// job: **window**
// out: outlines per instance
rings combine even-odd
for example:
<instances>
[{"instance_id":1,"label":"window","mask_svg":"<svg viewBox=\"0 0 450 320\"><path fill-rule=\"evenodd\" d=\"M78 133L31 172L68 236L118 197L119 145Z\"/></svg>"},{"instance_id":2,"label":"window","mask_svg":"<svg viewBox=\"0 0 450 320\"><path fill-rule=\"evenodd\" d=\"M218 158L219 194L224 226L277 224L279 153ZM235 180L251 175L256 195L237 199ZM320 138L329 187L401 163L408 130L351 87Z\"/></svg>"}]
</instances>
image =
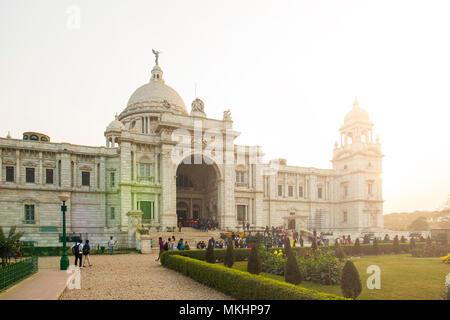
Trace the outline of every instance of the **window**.
<instances>
[{"instance_id":1,"label":"window","mask_svg":"<svg viewBox=\"0 0 450 320\"><path fill-rule=\"evenodd\" d=\"M139 175L142 177L150 177L151 175L151 165L149 164L140 164L140 168Z\"/></svg>"},{"instance_id":2,"label":"window","mask_svg":"<svg viewBox=\"0 0 450 320\"><path fill-rule=\"evenodd\" d=\"M289 186L288 189L288 193L289 197L293 197L293 186Z\"/></svg>"},{"instance_id":3,"label":"window","mask_svg":"<svg viewBox=\"0 0 450 320\"><path fill-rule=\"evenodd\" d=\"M25 205L25 223L28 224L33 224L35 223L34 206L35 205Z\"/></svg>"},{"instance_id":4,"label":"window","mask_svg":"<svg viewBox=\"0 0 450 320\"><path fill-rule=\"evenodd\" d=\"M371 183L368 183L368 194L371 195L372 195L373 189L373 183L369 182Z\"/></svg>"},{"instance_id":5,"label":"window","mask_svg":"<svg viewBox=\"0 0 450 320\"><path fill-rule=\"evenodd\" d=\"M41 141L46 142L49 140L45 137L41 137Z\"/></svg>"},{"instance_id":6,"label":"window","mask_svg":"<svg viewBox=\"0 0 450 320\"><path fill-rule=\"evenodd\" d=\"M33 168L26 168L26 183L34 183L35 181L35 169Z\"/></svg>"},{"instance_id":7,"label":"window","mask_svg":"<svg viewBox=\"0 0 450 320\"><path fill-rule=\"evenodd\" d=\"M318 187L318 199L322 199L322 189L323 191L322 187Z\"/></svg>"},{"instance_id":8,"label":"window","mask_svg":"<svg viewBox=\"0 0 450 320\"><path fill-rule=\"evenodd\" d=\"M31 135L30 138L30 140L38 141L39 140L38 136L34 135Z\"/></svg>"},{"instance_id":9,"label":"window","mask_svg":"<svg viewBox=\"0 0 450 320\"><path fill-rule=\"evenodd\" d=\"M278 196L282 196L283 194L283 186L282 185L278 185Z\"/></svg>"},{"instance_id":10,"label":"window","mask_svg":"<svg viewBox=\"0 0 450 320\"><path fill-rule=\"evenodd\" d=\"M242 221L246 220L246 205L237 205L237 219L238 221Z\"/></svg>"},{"instance_id":11,"label":"window","mask_svg":"<svg viewBox=\"0 0 450 320\"><path fill-rule=\"evenodd\" d=\"M83 170L82 175L82 186L90 186L90 172L84 172Z\"/></svg>"},{"instance_id":12,"label":"window","mask_svg":"<svg viewBox=\"0 0 450 320\"><path fill-rule=\"evenodd\" d=\"M303 197L303 186L299 186L299 197Z\"/></svg>"},{"instance_id":13,"label":"window","mask_svg":"<svg viewBox=\"0 0 450 320\"><path fill-rule=\"evenodd\" d=\"M115 185L115 174L116 173L112 172L110 174L110 181L111 187L114 187Z\"/></svg>"},{"instance_id":14,"label":"window","mask_svg":"<svg viewBox=\"0 0 450 320\"><path fill-rule=\"evenodd\" d=\"M46 169L46 184L53 184L53 169Z\"/></svg>"},{"instance_id":15,"label":"window","mask_svg":"<svg viewBox=\"0 0 450 320\"><path fill-rule=\"evenodd\" d=\"M15 178L14 180L14 167L10 166L7 166L6 169L6 181L9 182L14 182Z\"/></svg>"},{"instance_id":16,"label":"window","mask_svg":"<svg viewBox=\"0 0 450 320\"><path fill-rule=\"evenodd\" d=\"M236 174L236 182L239 183L244 183L245 180L243 179L245 179L244 172L240 171L237 171Z\"/></svg>"},{"instance_id":17,"label":"window","mask_svg":"<svg viewBox=\"0 0 450 320\"><path fill-rule=\"evenodd\" d=\"M344 211L343 214L343 222L346 223L347 221L347 217L348 219L347 215L347 211Z\"/></svg>"},{"instance_id":18,"label":"window","mask_svg":"<svg viewBox=\"0 0 450 320\"><path fill-rule=\"evenodd\" d=\"M23 140L28 140L28 135L24 135L23 138Z\"/></svg>"},{"instance_id":19,"label":"window","mask_svg":"<svg viewBox=\"0 0 450 320\"><path fill-rule=\"evenodd\" d=\"M115 219L115 209L116 208L112 207L110 209L110 219L113 220Z\"/></svg>"}]
</instances>

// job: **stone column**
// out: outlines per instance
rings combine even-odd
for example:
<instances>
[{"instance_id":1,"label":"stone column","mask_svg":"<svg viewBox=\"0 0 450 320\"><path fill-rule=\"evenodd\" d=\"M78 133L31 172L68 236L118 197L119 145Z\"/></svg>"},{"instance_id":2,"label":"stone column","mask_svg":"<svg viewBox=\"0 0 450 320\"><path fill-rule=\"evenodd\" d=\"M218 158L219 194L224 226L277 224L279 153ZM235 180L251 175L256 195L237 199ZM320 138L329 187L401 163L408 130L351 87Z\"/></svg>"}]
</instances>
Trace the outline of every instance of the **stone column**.
<instances>
[{"instance_id":1,"label":"stone column","mask_svg":"<svg viewBox=\"0 0 450 320\"><path fill-rule=\"evenodd\" d=\"M2 150L0 147L0 183L2 182L3 172L2 154Z\"/></svg>"},{"instance_id":2,"label":"stone column","mask_svg":"<svg viewBox=\"0 0 450 320\"><path fill-rule=\"evenodd\" d=\"M39 152L39 183L42 185L44 185L45 182L44 181L43 163L43 153L41 152Z\"/></svg>"},{"instance_id":3,"label":"stone column","mask_svg":"<svg viewBox=\"0 0 450 320\"><path fill-rule=\"evenodd\" d=\"M121 209L120 213L121 219L121 231L128 231L128 223L127 214L131 209L131 194L130 177L131 155L131 147L129 142L123 141L121 145L120 152L120 171L118 179L119 179L118 183L120 187L120 197Z\"/></svg>"},{"instance_id":4,"label":"stone column","mask_svg":"<svg viewBox=\"0 0 450 320\"><path fill-rule=\"evenodd\" d=\"M171 155L173 146L169 145L163 145L161 153L161 167L162 201L161 225L165 227L170 226L168 227L176 226L177 219L176 212L176 197L175 164L173 163Z\"/></svg>"},{"instance_id":5,"label":"stone column","mask_svg":"<svg viewBox=\"0 0 450 320\"><path fill-rule=\"evenodd\" d=\"M17 167L16 174L16 184L21 184L21 163L20 154L20 150L16 150Z\"/></svg>"}]
</instances>

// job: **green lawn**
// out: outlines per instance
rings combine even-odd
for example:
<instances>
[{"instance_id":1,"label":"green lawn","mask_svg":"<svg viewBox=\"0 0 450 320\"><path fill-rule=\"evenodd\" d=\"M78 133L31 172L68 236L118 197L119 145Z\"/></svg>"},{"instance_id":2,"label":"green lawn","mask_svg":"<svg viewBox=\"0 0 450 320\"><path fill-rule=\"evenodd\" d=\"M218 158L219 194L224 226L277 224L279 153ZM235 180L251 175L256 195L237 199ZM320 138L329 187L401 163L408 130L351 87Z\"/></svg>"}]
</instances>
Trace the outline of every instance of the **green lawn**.
<instances>
[{"instance_id":1,"label":"green lawn","mask_svg":"<svg viewBox=\"0 0 450 320\"><path fill-rule=\"evenodd\" d=\"M441 262L440 258L415 258L408 254L400 255L364 256L362 258L351 258L359 272L363 289L361 294L357 299L370 300L414 300L418 299L433 300L441 300L445 285L445 277L450 271L450 266ZM381 271L381 289L377 289L369 290L366 284L367 278L371 275L366 273L367 267L371 265L376 265L380 267ZM319 291L341 295L340 285L328 286L307 281L303 281L299 286ZM236 262L232 267L241 270L246 271L247 261L242 262ZM284 281L284 277L266 273L262 273L261 275L278 280Z\"/></svg>"}]
</instances>

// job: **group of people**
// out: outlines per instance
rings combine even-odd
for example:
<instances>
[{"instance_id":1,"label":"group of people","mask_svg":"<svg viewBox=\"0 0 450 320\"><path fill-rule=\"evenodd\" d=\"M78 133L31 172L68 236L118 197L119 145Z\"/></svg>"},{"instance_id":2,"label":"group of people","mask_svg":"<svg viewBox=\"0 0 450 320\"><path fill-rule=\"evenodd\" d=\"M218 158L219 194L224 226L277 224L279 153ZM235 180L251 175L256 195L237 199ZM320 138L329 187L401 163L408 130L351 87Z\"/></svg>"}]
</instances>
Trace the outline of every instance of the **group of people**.
<instances>
[{"instance_id":1,"label":"group of people","mask_svg":"<svg viewBox=\"0 0 450 320\"><path fill-rule=\"evenodd\" d=\"M215 221L211 219L207 218L208 219L199 219L193 220L190 222L190 226L193 228L198 229L204 232L208 231L209 230L216 230L218 227L218 223Z\"/></svg>"},{"instance_id":2,"label":"group of people","mask_svg":"<svg viewBox=\"0 0 450 320\"><path fill-rule=\"evenodd\" d=\"M183 241L183 237L182 239L181 237L177 243L174 235L166 241L163 240L160 236L158 240L159 246L159 250L160 248L158 259L157 257L156 261L159 261L162 253L165 251L174 251L175 249L180 250L191 250L187 241Z\"/></svg>"},{"instance_id":3,"label":"group of people","mask_svg":"<svg viewBox=\"0 0 450 320\"><path fill-rule=\"evenodd\" d=\"M75 259L74 265L76 266L78 264L80 268L84 268L87 260L89 267L91 266L89 255L90 257L91 248L89 242L90 241L86 239L84 245L81 239L81 241L77 241L72 245L71 250L74 255ZM117 241L111 236L107 243L109 249L110 255L114 254L114 248L117 244Z\"/></svg>"}]
</instances>

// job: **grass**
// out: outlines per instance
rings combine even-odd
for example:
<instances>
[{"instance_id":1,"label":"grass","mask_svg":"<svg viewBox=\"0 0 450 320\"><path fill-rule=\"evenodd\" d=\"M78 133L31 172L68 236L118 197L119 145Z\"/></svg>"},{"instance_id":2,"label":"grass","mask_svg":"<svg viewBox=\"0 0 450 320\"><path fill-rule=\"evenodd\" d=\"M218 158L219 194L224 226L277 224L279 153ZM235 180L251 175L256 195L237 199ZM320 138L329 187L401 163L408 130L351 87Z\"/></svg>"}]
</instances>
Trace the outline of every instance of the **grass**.
<instances>
[{"instance_id":1,"label":"grass","mask_svg":"<svg viewBox=\"0 0 450 320\"><path fill-rule=\"evenodd\" d=\"M408 254L394 255L366 256L358 258L351 258L359 272L363 290L358 300L441 300L445 286L445 276L450 273L450 266L441 262L440 258L415 258ZM366 273L367 267L371 265L376 265L380 267L381 271L381 289L368 290L366 283L367 279L371 274ZM303 281L299 286L319 291L338 295L342 295L340 285L327 286L307 281ZM232 267L241 270L246 271L247 261L237 262ZM280 276L266 273L261 273L263 276L277 280L284 281L284 276Z\"/></svg>"}]
</instances>

